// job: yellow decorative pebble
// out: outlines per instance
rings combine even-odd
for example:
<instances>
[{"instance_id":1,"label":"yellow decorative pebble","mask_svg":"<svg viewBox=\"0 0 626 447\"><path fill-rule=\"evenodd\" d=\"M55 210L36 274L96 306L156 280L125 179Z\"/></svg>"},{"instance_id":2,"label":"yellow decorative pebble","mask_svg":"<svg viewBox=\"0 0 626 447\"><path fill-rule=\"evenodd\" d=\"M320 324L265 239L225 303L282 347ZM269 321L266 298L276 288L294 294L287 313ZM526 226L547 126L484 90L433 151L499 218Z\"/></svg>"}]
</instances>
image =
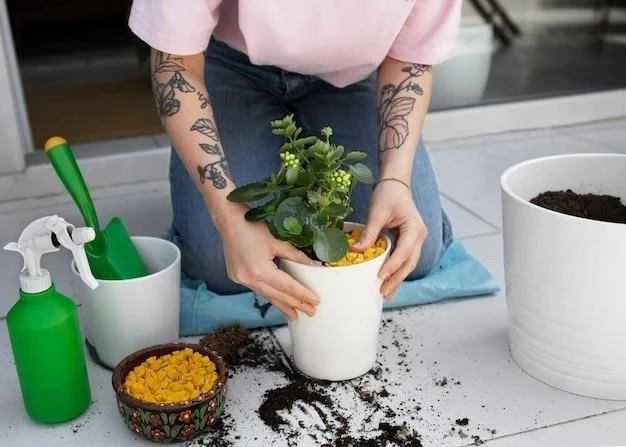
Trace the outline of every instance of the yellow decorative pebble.
<instances>
[{"instance_id":1,"label":"yellow decorative pebble","mask_svg":"<svg viewBox=\"0 0 626 447\"><path fill-rule=\"evenodd\" d=\"M380 236L374 245L366 250L362 253L350 251L342 258L337 261L329 263L330 266L344 266L357 264L365 262L375 258L383 254L386 249L386 241L384 237ZM349 245L353 245L359 238L361 234L361 230L354 230L347 234L348 242Z\"/></svg>"},{"instance_id":2,"label":"yellow decorative pebble","mask_svg":"<svg viewBox=\"0 0 626 447\"><path fill-rule=\"evenodd\" d=\"M218 378L215 364L207 357L189 348L185 348L160 357L152 356L136 367L128 374L124 383L124 391L135 398L148 402L170 404L185 402L195 399L211 390Z\"/></svg>"}]
</instances>

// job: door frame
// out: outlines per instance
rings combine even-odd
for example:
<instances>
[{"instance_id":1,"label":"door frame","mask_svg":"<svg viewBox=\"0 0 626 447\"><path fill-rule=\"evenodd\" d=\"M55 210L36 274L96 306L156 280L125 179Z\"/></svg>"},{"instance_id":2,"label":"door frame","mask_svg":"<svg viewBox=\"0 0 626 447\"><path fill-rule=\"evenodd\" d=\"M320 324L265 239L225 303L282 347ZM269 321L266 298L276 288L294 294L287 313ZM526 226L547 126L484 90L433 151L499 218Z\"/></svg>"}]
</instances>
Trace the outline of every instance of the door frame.
<instances>
[{"instance_id":1,"label":"door frame","mask_svg":"<svg viewBox=\"0 0 626 447\"><path fill-rule=\"evenodd\" d=\"M5 0L0 0L0 98L4 99L0 107L0 135L2 135L2 146L0 150L0 175L20 172L24 170L26 166L25 155L33 151L32 137L27 113L22 84L19 72L7 7Z\"/></svg>"}]
</instances>

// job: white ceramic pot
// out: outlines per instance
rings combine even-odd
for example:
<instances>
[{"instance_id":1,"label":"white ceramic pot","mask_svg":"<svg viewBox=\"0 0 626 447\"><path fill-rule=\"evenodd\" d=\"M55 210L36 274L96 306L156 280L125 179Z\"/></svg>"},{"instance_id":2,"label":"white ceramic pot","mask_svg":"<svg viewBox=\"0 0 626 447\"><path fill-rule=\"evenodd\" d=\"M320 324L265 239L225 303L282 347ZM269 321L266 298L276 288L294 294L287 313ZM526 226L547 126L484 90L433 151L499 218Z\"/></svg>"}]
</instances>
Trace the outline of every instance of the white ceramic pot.
<instances>
[{"instance_id":1,"label":"white ceramic pot","mask_svg":"<svg viewBox=\"0 0 626 447\"><path fill-rule=\"evenodd\" d=\"M479 104L481 100L490 74L492 57L495 47L492 27L479 18L463 18L455 51L449 59L433 67L433 84L430 105L432 110L448 109Z\"/></svg>"},{"instance_id":2,"label":"white ceramic pot","mask_svg":"<svg viewBox=\"0 0 626 447\"><path fill-rule=\"evenodd\" d=\"M132 237L134 242L150 273L148 276L127 280L98 280L99 285L95 290L91 290L80 280L74 262L72 266L74 287L85 311L85 330L89 342L96 349L99 359L107 366L113 368L126 356L140 349L164 343L179 341L180 279L180 251L176 245L163 239L151 237Z\"/></svg>"},{"instance_id":3,"label":"white ceramic pot","mask_svg":"<svg viewBox=\"0 0 626 447\"><path fill-rule=\"evenodd\" d=\"M300 264L287 260L280 260L280 267L301 283L316 293L320 299L316 313L312 318L299 311L297 320L288 322L290 332L295 366L304 374L315 379L335 381L347 380L366 374L374 365L376 360L379 330L384 299L380 293L381 282L378 273L391 248L391 241L386 235L387 239L387 247L384 254L364 263L348 266L335 267L311 266ZM349 230L363 225L346 223L344 229Z\"/></svg>"},{"instance_id":4,"label":"white ceramic pot","mask_svg":"<svg viewBox=\"0 0 626 447\"><path fill-rule=\"evenodd\" d=\"M533 159L513 166L504 172L501 178L503 206L504 254L511 353L520 367L536 378L559 389L590 397L620 400L626 399L626 289L623 275L626 264L626 225L590 220L557 213L529 203L530 199L544 191L570 189L576 192L616 195L626 202L626 154L572 154Z\"/></svg>"}]
</instances>

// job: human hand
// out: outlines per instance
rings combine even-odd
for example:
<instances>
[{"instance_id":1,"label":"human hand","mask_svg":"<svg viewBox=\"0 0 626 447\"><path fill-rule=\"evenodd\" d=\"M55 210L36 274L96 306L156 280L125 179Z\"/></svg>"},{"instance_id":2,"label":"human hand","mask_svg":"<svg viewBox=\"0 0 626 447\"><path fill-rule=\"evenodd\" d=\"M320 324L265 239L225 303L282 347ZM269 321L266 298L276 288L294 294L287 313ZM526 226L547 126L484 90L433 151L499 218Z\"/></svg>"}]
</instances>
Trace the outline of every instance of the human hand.
<instances>
[{"instance_id":1,"label":"human hand","mask_svg":"<svg viewBox=\"0 0 626 447\"><path fill-rule=\"evenodd\" d=\"M228 224L221 229L227 272L230 279L249 288L255 293L264 297L281 311L288 319L292 320L297 318L296 308L310 316L314 315L319 299L314 293L294 279L290 275L279 269L273 259L278 257L304 264L317 265L321 263L312 260L304 253L289 243L274 238L264 223L255 223L247 222L241 214L230 219Z\"/></svg>"},{"instance_id":2,"label":"human hand","mask_svg":"<svg viewBox=\"0 0 626 447\"><path fill-rule=\"evenodd\" d=\"M410 190L399 182L387 181L378 184L371 197L368 220L359 240L351 247L356 251L362 251L373 245L383 229L394 229L398 231L398 236L396 247L380 269L379 276L383 281L381 293L387 300L394 295L402 281L414 270L418 262L422 246L427 236L427 229L414 203Z\"/></svg>"}]
</instances>

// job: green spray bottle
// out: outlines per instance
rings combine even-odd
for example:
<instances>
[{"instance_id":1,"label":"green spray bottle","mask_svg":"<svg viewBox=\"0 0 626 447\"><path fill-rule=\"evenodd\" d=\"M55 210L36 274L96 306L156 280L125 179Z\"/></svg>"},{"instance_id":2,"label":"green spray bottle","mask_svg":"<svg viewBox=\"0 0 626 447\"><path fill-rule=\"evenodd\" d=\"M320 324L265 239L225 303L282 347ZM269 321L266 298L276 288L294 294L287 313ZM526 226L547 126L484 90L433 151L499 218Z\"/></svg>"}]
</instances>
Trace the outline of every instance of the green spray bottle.
<instances>
[{"instance_id":1,"label":"green spray bottle","mask_svg":"<svg viewBox=\"0 0 626 447\"><path fill-rule=\"evenodd\" d=\"M71 251L82 279L91 289L99 285L91 273L83 245L94 239L95 231L88 227L76 228L57 215L39 218L25 228L17 241L4 246L6 250L19 252L24 257L24 266L21 273L19 299L8 313L6 319L25 410L32 420L46 424L60 423L71 420L83 413L91 404L91 394L76 305L71 299L58 292L51 280L49 272L40 266L41 254L58 251L62 245Z\"/></svg>"}]
</instances>

